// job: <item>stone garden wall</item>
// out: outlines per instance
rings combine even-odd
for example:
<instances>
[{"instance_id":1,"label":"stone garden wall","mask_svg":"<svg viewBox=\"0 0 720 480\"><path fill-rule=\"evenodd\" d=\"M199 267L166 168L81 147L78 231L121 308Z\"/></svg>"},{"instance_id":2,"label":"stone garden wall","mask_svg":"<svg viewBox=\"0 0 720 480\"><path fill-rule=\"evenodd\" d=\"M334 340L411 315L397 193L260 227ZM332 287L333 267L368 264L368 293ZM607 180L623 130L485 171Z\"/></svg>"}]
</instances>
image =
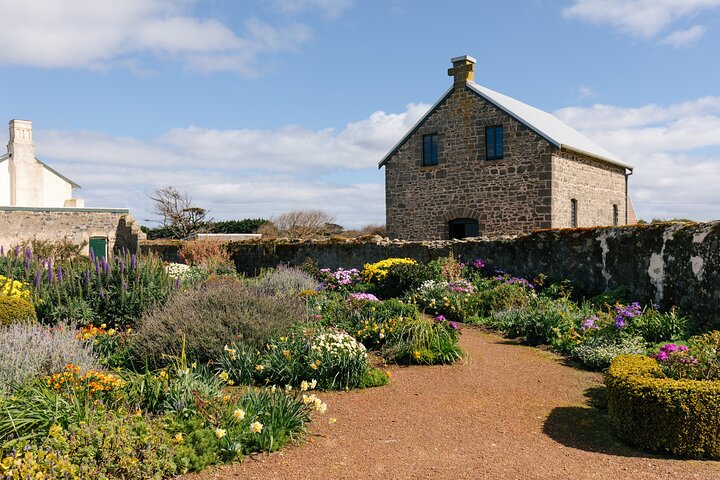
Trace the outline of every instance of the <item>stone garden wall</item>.
<instances>
[{"instance_id":1,"label":"stone garden wall","mask_svg":"<svg viewBox=\"0 0 720 480\"><path fill-rule=\"evenodd\" d=\"M637 300L655 302L666 308L677 304L685 312L720 317L720 221L708 223L688 224L665 224L538 231L528 235L504 240L481 240L410 242L381 239L362 241L331 240L319 242L250 241L232 244L233 256L239 271L252 275L279 264L299 265L311 258L320 267L339 268L361 267L365 264L390 257L409 257L424 262L453 253L462 260L484 258L492 269L501 269L519 276L533 277L541 272L555 280L568 279L591 294L624 285L629 286ZM164 244L157 252L169 259L177 253L177 248ZM143 251L154 250L151 242L142 242Z\"/></svg>"},{"instance_id":2,"label":"stone garden wall","mask_svg":"<svg viewBox=\"0 0 720 480\"><path fill-rule=\"evenodd\" d=\"M0 244L5 250L24 241L34 238L41 240L60 240L64 238L73 243L89 242L90 237L106 237L109 252L124 247L133 252L137 250L139 240L145 240L145 235L134 222L127 209L53 208L9 207L0 207ZM87 244L85 248L86 254L88 250Z\"/></svg>"}]
</instances>

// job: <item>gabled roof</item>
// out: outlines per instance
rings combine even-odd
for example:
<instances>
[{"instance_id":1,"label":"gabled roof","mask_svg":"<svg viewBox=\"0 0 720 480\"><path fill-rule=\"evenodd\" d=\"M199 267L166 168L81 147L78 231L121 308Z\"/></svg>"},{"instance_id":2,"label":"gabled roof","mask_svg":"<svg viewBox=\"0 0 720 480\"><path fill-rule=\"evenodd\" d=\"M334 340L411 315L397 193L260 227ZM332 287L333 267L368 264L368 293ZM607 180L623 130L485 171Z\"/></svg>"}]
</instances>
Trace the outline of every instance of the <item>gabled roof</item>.
<instances>
[{"instance_id":1,"label":"gabled roof","mask_svg":"<svg viewBox=\"0 0 720 480\"><path fill-rule=\"evenodd\" d=\"M45 163L40 160L36 158L34 159L43 166L43 167L70 184L73 189L78 189L82 187L66 177ZM9 159L9 154L5 154L0 156L0 162L2 162Z\"/></svg>"},{"instance_id":2,"label":"gabled roof","mask_svg":"<svg viewBox=\"0 0 720 480\"><path fill-rule=\"evenodd\" d=\"M551 114L472 82L467 81L467 88L492 104L532 130L558 148L570 150L593 157L623 168L631 169L634 168L622 162L615 156ZM379 168L386 164L388 160L438 107L454 89L452 87L413 127L393 148L379 163Z\"/></svg>"}]
</instances>

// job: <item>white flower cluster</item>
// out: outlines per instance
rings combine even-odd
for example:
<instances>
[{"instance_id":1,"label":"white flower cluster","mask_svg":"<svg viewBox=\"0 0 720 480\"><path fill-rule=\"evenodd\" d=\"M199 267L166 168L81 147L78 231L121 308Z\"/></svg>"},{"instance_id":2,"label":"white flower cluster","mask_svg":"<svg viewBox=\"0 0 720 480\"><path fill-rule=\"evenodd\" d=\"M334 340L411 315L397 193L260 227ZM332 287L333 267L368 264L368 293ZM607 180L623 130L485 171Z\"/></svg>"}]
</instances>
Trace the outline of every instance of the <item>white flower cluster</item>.
<instances>
[{"instance_id":1,"label":"white flower cluster","mask_svg":"<svg viewBox=\"0 0 720 480\"><path fill-rule=\"evenodd\" d=\"M424 296L427 296L433 293L437 293L441 291L445 291L449 288L449 284L445 281L428 280L423 282L419 289L419 293Z\"/></svg>"},{"instance_id":2,"label":"white flower cluster","mask_svg":"<svg viewBox=\"0 0 720 480\"><path fill-rule=\"evenodd\" d=\"M181 278L189 272L191 267L185 264L177 263L168 263L165 268L169 276L176 278Z\"/></svg>"},{"instance_id":3,"label":"white flower cluster","mask_svg":"<svg viewBox=\"0 0 720 480\"><path fill-rule=\"evenodd\" d=\"M332 332L319 335L313 339L312 350L318 352L328 352L333 355L341 356L345 355L352 356L358 356L365 355L366 349L364 345L356 340L351 336L344 332Z\"/></svg>"}]
</instances>

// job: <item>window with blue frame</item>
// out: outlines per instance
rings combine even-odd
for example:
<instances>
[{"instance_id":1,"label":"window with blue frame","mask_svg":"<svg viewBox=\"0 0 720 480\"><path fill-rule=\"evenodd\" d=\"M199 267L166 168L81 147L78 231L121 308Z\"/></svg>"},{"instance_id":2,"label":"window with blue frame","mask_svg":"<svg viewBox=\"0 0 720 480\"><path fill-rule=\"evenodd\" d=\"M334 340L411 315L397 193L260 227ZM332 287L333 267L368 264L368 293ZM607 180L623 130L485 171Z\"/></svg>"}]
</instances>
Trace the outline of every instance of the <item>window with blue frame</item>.
<instances>
[{"instance_id":1,"label":"window with blue frame","mask_svg":"<svg viewBox=\"0 0 720 480\"><path fill-rule=\"evenodd\" d=\"M504 157L503 144L503 126L492 126L490 127L486 127L486 160L492 160L501 159Z\"/></svg>"},{"instance_id":2,"label":"window with blue frame","mask_svg":"<svg viewBox=\"0 0 720 480\"><path fill-rule=\"evenodd\" d=\"M438 134L430 134L428 135L423 135L423 155L422 166L432 166L438 164Z\"/></svg>"}]
</instances>

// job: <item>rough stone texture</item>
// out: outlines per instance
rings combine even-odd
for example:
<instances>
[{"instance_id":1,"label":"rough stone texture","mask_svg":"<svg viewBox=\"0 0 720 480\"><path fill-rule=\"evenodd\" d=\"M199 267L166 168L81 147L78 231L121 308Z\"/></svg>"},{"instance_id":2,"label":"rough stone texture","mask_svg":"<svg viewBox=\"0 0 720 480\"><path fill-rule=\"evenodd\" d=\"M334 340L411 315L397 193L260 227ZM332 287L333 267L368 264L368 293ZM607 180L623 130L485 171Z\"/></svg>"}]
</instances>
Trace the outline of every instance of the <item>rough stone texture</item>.
<instances>
[{"instance_id":1,"label":"rough stone texture","mask_svg":"<svg viewBox=\"0 0 720 480\"><path fill-rule=\"evenodd\" d=\"M720 318L720 221L707 223L687 224L664 224L539 231L513 239L416 242L382 240L358 242L343 241L307 242L245 242L232 244L234 259L239 271L250 274L281 264L300 265L310 258L320 267L337 268L358 267L390 257L408 257L424 262L453 253L463 261L481 258L487 260L490 269L499 268L517 275L532 277L542 272L554 280L568 279L589 293L597 293L623 285L629 286L638 301L653 301L665 307L678 306L685 312Z\"/></svg>"},{"instance_id":2,"label":"rough stone texture","mask_svg":"<svg viewBox=\"0 0 720 480\"><path fill-rule=\"evenodd\" d=\"M61 208L63 209L53 209L12 207L0 207L0 244L6 249L25 240L36 238L42 240L59 240L65 237L71 242L76 243L88 242L91 237L107 237L109 252L125 247L132 252L137 252L138 240L145 240L145 235L134 222L127 210ZM87 244L84 251L88 252Z\"/></svg>"},{"instance_id":3,"label":"rough stone texture","mask_svg":"<svg viewBox=\"0 0 720 480\"><path fill-rule=\"evenodd\" d=\"M612 205L617 204L621 210L620 223L625 225L625 169L560 150L545 139L468 88L456 83L452 91L386 162L386 205L387 229L389 237L410 240L436 240L449 238L448 221L459 218L478 219L480 234L491 237L528 233L536 229L569 226L569 207L570 195L577 194L580 207L579 225L612 225ZM503 125L504 159L487 161L485 149L485 127ZM439 157L437 166L422 166L422 149L423 135L438 134Z\"/></svg>"},{"instance_id":4,"label":"rough stone texture","mask_svg":"<svg viewBox=\"0 0 720 480\"><path fill-rule=\"evenodd\" d=\"M578 203L578 227L613 225L613 206L616 205L618 210L618 225L626 225L626 182L625 169L589 157L563 150L555 153L552 157L552 228L571 228L571 199L576 199Z\"/></svg>"}]
</instances>

